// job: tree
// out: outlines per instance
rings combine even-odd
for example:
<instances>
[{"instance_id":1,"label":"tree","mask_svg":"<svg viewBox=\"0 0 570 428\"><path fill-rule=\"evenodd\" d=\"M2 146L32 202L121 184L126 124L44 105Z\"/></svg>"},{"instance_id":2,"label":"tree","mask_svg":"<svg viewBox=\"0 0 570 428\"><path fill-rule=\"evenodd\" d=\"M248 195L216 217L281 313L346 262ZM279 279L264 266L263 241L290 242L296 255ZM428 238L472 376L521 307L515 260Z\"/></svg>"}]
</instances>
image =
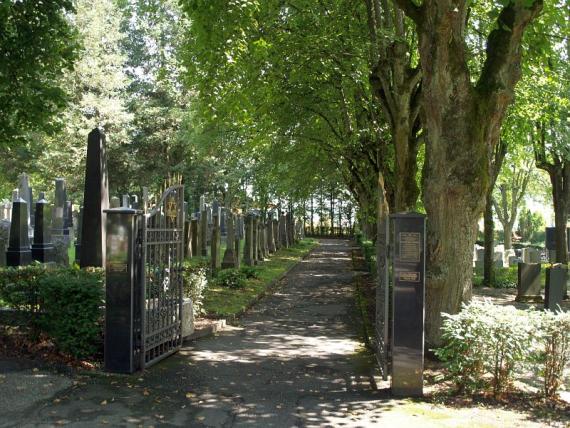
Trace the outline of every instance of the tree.
<instances>
[{"instance_id":1,"label":"tree","mask_svg":"<svg viewBox=\"0 0 570 428\"><path fill-rule=\"evenodd\" d=\"M542 7L542 0L511 0L499 8L495 27L490 31L486 40L486 57L478 76L470 72L467 25L471 8L468 1L425 0L419 5L411 0L397 0L398 4L415 23L419 41L420 62L422 70L422 123L426 136L426 161L423 173L423 188L424 202L429 220L427 241L426 340L433 345L440 343L441 312L455 313L459 311L461 302L471 297L472 277L472 254L477 224L485 205L485 196L490 185L492 154L499 141L501 125L507 108L512 101L515 85L520 78L521 45L525 29L538 15Z\"/></svg>"},{"instance_id":2,"label":"tree","mask_svg":"<svg viewBox=\"0 0 570 428\"><path fill-rule=\"evenodd\" d=\"M504 246L505 250L512 248L512 233L518 214L519 209L526 194L527 189L534 170L532 159L521 159L517 165L517 160L511 156L507 161L499 179L497 185L493 198L493 205L498 218L503 227L504 235Z\"/></svg>"},{"instance_id":3,"label":"tree","mask_svg":"<svg viewBox=\"0 0 570 428\"><path fill-rule=\"evenodd\" d=\"M0 80L0 144L3 148L23 144L29 136L29 132L56 132L59 123L54 117L66 106L67 98L61 79L64 73L72 69L78 48L76 32L69 17L73 12L73 1L66 0L41 1L37 0L23 1L1 0L0 5Z\"/></svg>"}]
</instances>

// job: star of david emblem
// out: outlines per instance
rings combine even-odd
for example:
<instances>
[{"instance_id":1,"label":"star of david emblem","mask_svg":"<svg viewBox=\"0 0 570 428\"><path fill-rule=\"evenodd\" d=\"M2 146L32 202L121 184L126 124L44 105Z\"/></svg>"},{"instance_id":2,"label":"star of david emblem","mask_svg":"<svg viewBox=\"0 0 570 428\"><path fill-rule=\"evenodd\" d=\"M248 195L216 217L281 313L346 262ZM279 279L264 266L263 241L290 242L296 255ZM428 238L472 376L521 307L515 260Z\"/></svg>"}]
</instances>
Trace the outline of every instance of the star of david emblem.
<instances>
[{"instance_id":1,"label":"star of david emblem","mask_svg":"<svg viewBox=\"0 0 570 428\"><path fill-rule=\"evenodd\" d=\"M166 204L166 215L171 221L175 221L175 220L177 216L177 205L176 201L174 197L171 197L167 199Z\"/></svg>"}]
</instances>

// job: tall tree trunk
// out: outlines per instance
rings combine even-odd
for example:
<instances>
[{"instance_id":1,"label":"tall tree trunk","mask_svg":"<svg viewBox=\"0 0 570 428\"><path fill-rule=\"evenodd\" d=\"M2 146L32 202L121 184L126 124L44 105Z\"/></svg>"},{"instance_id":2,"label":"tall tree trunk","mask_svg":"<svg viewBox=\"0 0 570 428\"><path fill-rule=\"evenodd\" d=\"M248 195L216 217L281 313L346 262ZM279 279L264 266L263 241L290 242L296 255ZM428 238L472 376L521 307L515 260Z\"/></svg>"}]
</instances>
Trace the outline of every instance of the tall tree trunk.
<instances>
[{"instance_id":1,"label":"tall tree trunk","mask_svg":"<svg viewBox=\"0 0 570 428\"><path fill-rule=\"evenodd\" d=\"M310 222L310 229L311 235L315 236L314 235L314 197L315 196L311 195Z\"/></svg>"},{"instance_id":2,"label":"tall tree trunk","mask_svg":"<svg viewBox=\"0 0 570 428\"><path fill-rule=\"evenodd\" d=\"M464 0L455 2L426 0L418 6L413 0L395 0L415 23L419 37L419 49L422 72L422 125L426 133L426 157L423 176L423 196L428 217L426 295L426 342L432 346L441 344L442 312L458 313L462 302L471 298L472 276L472 255L478 220L483 213L491 181L492 155L499 141L500 129L506 110L513 98L515 84L520 78L521 39L527 24L537 16L542 7L542 1L526 2L519 0L508 2L497 17L498 24L488 36L485 62L477 82L474 86L468 65L469 54L465 40L469 8L468 2Z\"/></svg>"},{"instance_id":3,"label":"tall tree trunk","mask_svg":"<svg viewBox=\"0 0 570 428\"><path fill-rule=\"evenodd\" d=\"M508 250L512 249L512 233L514 224L511 222L509 222L503 225L504 233L504 247L505 251Z\"/></svg>"},{"instance_id":4,"label":"tall tree trunk","mask_svg":"<svg viewBox=\"0 0 570 428\"><path fill-rule=\"evenodd\" d=\"M568 264L567 224L569 204L570 204L570 192L567 187L570 186L570 181L566 181L563 176L562 171L555 171L559 174L551 174L552 189L554 209L555 219L556 251L556 263ZM570 161L568 163L568 179L570 179Z\"/></svg>"},{"instance_id":5,"label":"tall tree trunk","mask_svg":"<svg viewBox=\"0 0 570 428\"><path fill-rule=\"evenodd\" d=\"M494 257L494 230L495 232L493 217L493 213L492 190L487 192L486 199L486 203L484 215L484 247L485 251L484 256L484 274L483 285L489 287L494 286L495 280Z\"/></svg>"}]
</instances>

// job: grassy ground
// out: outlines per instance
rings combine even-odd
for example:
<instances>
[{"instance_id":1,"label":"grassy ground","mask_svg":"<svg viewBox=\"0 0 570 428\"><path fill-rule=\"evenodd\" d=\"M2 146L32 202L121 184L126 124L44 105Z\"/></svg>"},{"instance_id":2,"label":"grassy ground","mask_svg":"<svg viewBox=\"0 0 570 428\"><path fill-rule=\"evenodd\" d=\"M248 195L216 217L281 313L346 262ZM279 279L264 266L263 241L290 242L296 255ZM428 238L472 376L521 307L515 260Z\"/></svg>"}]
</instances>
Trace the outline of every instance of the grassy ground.
<instances>
[{"instance_id":1,"label":"grassy ground","mask_svg":"<svg viewBox=\"0 0 570 428\"><path fill-rule=\"evenodd\" d=\"M276 279L295 264L312 249L317 245L317 241L312 239L305 239L292 247L280 250L275 254L270 259L255 267L257 278L248 279L245 288L237 289L231 289L219 286L213 283L208 287L205 295L204 304L204 309L207 315L211 317L227 317L239 314L246 310L259 296L263 294Z\"/></svg>"}]
</instances>

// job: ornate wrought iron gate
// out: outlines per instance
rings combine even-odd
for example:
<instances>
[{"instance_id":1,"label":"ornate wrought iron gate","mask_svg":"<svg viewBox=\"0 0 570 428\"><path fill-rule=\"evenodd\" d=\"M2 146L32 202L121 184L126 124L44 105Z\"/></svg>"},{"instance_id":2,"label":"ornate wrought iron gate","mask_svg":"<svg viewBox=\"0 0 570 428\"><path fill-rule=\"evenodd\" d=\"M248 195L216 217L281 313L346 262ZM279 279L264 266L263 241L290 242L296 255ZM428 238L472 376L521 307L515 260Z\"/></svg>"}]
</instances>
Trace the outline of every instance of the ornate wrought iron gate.
<instances>
[{"instance_id":1,"label":"ornate wrought iron gate","mask_svg":"<svg viewBox=\"0 0 570 428\"><path fill-rule=\"evenodd\" d=\"M175 352L182 346L182 304L183 282L182 272L184 231L184 187L179 183L166 189L155 207L146 213L147 201L144 201L145 213L141 232L142 236L142 280L143 288L141 305L142 309L142 368L148 367Z\"/></svg>"}]
</instances>

